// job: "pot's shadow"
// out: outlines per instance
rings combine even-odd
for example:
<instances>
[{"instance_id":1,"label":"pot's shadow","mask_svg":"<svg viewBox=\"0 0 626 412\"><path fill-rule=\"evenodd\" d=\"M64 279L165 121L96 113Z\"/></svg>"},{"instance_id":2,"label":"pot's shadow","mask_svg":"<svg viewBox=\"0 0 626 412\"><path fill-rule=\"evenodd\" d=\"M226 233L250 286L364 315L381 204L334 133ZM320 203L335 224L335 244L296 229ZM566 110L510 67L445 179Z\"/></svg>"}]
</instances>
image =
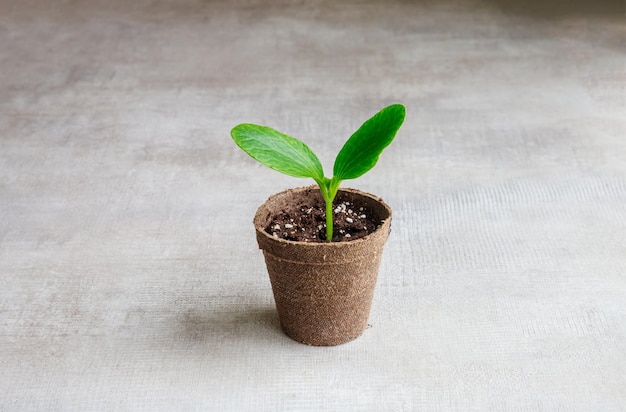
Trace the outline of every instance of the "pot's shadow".
<instances>
[{"instance_id":1,"label":"pot's shadow","mask_svg":"<svg viewBox=\"0 0 626 412\"><path fill-rule=\"evenodd\" d=\"M242 340L253 341L274 341L287 338L282 331L276 310L274 306L256 307L240 307L233 306L216 310L189 309L181 315L181 326L179 339L199 343L225 343Z\"/></svg>"}]
</instances>

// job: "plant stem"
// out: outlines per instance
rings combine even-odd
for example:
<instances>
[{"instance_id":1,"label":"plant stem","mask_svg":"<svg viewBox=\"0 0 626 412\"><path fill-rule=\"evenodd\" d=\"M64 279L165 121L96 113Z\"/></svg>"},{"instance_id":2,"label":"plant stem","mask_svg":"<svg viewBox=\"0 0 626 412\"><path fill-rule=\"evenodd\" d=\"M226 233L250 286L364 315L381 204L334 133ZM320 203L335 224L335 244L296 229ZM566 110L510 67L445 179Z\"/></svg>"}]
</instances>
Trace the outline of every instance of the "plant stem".
<instances>
[{"instance_id":1,"label":"plant stem","mask_svg":"<svg viewBox=\"0 0 626 412\"><path fill-rule=\"evenodd\" d=\"M331 180L325 177L322 179L316 180L320 189L323 198L324 198L326 206L326 241L332 241L333 235L333 202L338 190L341 180L334 177Z\"/></svg>"},{"instance_id":2,"label":"plant stem","mask_svg":"<svg viewBox=\"0 0 626 412\"><path fill-rule=\"evenodd\" d=\"M325 199L326 203L326 240L328 241L332 241L333 233L333 199Z\"/></svg>"}]
</instances>

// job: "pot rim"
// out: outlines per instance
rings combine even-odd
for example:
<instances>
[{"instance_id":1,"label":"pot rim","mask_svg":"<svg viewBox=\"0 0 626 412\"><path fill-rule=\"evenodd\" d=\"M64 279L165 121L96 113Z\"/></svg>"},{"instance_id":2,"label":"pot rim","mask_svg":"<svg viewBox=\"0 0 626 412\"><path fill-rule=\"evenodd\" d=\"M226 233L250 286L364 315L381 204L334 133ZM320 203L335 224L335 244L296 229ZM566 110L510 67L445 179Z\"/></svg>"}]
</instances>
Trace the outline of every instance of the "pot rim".
<instances>
[{"instance_id":1,"label":"pot rim","mask_svg":"<svg viewBox=\"0 0 626 412\"><path fill-rule=\"evenodd\" d=\"M314 242L309 242L288 240L281 238L276 238L265 231L265 227L261 224L257 224L257 219L263 211L263 207L272 199L291 191L299 192L310 189L320 191L318 185L311 185L309 186L302 186L293 188L289 188L271 195L259 206L255 214L253 221L257 234L278 245L296 245L309 248L326 248L331 247L335 248L355 246L361 243L370 241L373 236L380 235L381 230L388 226L392 217L392 208L381 198L371 193L352 188L339 188L338 192L352 193L366 197L378 203L384 208L388 216L382 219L376 229L367 235L358 239L348 241Z\"/></svg>"}]
</instances>

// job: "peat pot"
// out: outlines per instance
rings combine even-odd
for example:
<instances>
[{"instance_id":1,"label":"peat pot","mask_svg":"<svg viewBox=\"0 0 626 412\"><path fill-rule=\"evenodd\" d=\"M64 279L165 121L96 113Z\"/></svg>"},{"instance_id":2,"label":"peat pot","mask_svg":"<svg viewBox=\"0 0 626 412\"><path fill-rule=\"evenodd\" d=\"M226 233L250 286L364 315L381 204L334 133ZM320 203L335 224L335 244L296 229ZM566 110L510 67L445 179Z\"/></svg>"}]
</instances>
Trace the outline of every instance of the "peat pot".
<instances>
[{"instance_id":1,"label":"peat pot","mask_svg":"<svg viewBox=\"0 0 626 412\"><path fill-rule=\"evenodd\" d=\"M258 245L263 252L282 329L292 339L309 345L326 346L338 345L354 339L362 334L367 325L383 248L390 232L391 210L379 197L353 189L340 189L335 200L348 200L356 207L365 207L380 223L376 230L363 238L339 242L313 242L291 241L275 237L265 231L274 216L286 208L306 203L307 196L321 196L318 188L314 186L287 190L271 196L258 208L254 220Z\"/></svg>"}]
</instances>

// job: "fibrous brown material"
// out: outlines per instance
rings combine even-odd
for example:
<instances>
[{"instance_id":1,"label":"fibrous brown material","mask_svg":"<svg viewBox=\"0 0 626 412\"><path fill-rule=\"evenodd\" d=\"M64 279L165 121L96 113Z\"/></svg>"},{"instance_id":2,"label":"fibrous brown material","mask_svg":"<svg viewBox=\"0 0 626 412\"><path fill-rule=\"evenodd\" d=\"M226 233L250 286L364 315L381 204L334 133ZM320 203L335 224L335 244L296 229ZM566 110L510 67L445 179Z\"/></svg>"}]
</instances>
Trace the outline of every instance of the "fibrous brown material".
<instances>
[{"instance_id":1,"label":"fibrous brown material","mask_svg":"<svg viewBox=\"0 0 626 412\"><path fill-rule=\"evenodd\" d=\"M318 188L306 187L288 190L271 196L257 211L254 221L259 246L263 251L282 328L287 335L300 342L313 345L325 346L341 344L360 336L366 327L376 282L382 251L390 231L391 209L379 197L353 189L342 189L337 196L368 208L381 223L374 232L363 238L347 242L332 242L316 243L287 241L268 234L265 230L273 215L312 196L321 196Z\"/></svg>"}]
</instances>

